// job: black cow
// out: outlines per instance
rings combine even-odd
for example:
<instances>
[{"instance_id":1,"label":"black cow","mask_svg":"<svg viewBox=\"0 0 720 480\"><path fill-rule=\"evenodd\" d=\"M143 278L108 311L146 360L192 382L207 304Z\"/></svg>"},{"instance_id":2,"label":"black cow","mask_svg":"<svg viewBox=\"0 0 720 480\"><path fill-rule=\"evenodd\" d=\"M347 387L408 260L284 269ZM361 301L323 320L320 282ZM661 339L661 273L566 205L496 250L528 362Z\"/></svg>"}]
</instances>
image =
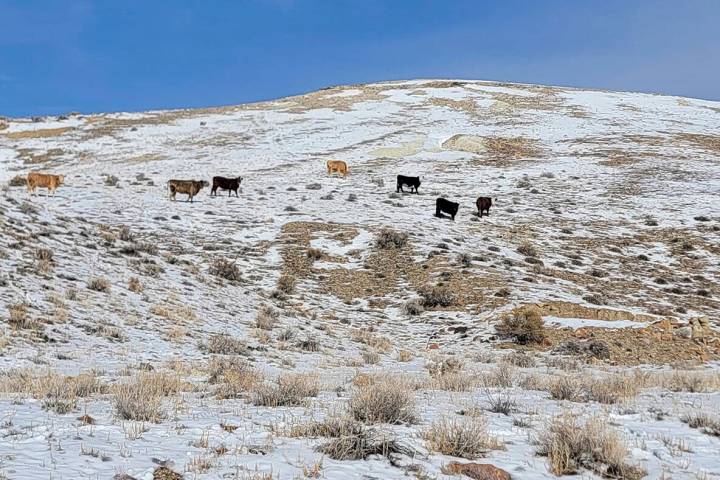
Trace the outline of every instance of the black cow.
<instances>
[{"instance_id":1,"label":"black cow","mask_svg":"<svg viewBox=\"0 0 720 480\"><path fill-rule=\"evenodd\" d=\"M459 208L459 204L448 200L443 198L437 198L436 203L436 211L435 216L441 218L443 217L442 213L446 213L450 215L453 222Z\"/></svg>"},{"instance_id":2,"label":"black cow","mask_svg":"<svg viewBox=\"0 0 720 480\"><path fill-rule=\"evenodd\" d=\"M482 217L483 215L483 211L486 211L489 217L489 211L492 204L492 197L477 197L476 204L478 211L479 216Z\"/></svg>"},{"instance_id":3,"label":"black cow","mask_svg":"<svg viewBox=\"0 0 720 480\"><path fill-rule=\"evenodd\" d=\"M414 188L415 193L418 194L418 188L421 184L420 177L416 177L400 175L397 175L397 182L396 193L403 192L404 194L403 185L410 186L410 192L412 193Z\"/></svg>"},{"instance_id":4,"label":"black cow","mask_svg":"<svg viewBox=\"0 0 720 480\"><path fill-rule=\"evenodd\" d=\"M238 198L238 190L243 179L243 177L229 178L218 176L212 178L213 182L212 187L210 195L213 196L213 195L217 196L217 189L219 188L222 190L228 190L228 196L230 196L233 190Z\"/></svg>"}]
</instances>

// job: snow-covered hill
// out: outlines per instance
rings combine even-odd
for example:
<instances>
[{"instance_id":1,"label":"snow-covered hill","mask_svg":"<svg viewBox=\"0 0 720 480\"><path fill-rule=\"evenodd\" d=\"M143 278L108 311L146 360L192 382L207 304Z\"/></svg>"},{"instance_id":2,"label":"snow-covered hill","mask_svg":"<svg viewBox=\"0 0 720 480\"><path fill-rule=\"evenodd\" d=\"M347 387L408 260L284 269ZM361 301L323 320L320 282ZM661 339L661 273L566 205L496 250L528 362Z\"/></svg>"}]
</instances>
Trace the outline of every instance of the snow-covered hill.
<instances>
[{"instance_id":1,"label":"snow-covered hill","mask_svg":"<svg viewBox=\"0 0 720 480\"><path fill-rule=\"evenodd\" d=\"M535 455L534 439L553 415L568 409L584 416L599 412L626 435L632 459L654 478L720 478L715 457L720 441L680 421L691 410L720 408L718 316L720 309L720 103L675 97L471 81L419 80L332 88L270 102L210 109L86 115L0 121L0 183L34 170L67 175L55 198L29 197L22 186L5 187L0 203L0 302L6 305L0 317L0 416L0 478L108 478L117 473L145 479L166 459L189 478L305 478L319 469L321 478L444 478L440 468L455 458L435 452L424 432L438 419L476 405L486 411L494 395L511 395L517 405L510 415L485 412L488 429L506 445L485 460L523 479L552 478L546 459ZM358 372L411 377L418 421L408 426L382 426L415 454L347 461L314 450L325 441L288 434L291 425L342 410L359 389ZM634 375L657 370L636 397L611 405L548 398L549 384L564 376ZM546 342L530 347L534 366L508 367L506 349L518 347L495 335L498 320L526 304L538 304L548 329ZM165 417L157 423L124 420L117 406L119 385L163 372L181 384L160 400ZM287 371L304 372L321 382L320 393L301 406L255 406L257 389ZM202 191L193 203L169 201L166 184L170 178L208 180L215 175L244 176L239 199ZM262 378L228 400L217 392L217 362L240 357ZM57 408L53 381L92 370L100 385L65 408ZM557 346L589 338L603 342L610 353L594 363L558 362ZM465 388L440 388L425 366L462 358ZM671 365L684 369L703 364L682 377L702 376L704 393L673 392ZM386 227L409 235L403 248L381 249L375 241ZM461 204L456 221L434 218L435 199L441 196ZM395 193L396 174L421 176L419 195ZM347 161L350 175L328 177L324 163L331 158ZM474 199L482 195L494 198L489 217L477 218ZM499 370L510 370L511 382L489 382ZM218 268L232 272L234 263L242 279L229 281ZM235 346L211 347L222 340L236 340ZM84 414L93 417L93 426L77 419ZM424 312L407 313L423 302Z\"/></svg>"}]
</instances>

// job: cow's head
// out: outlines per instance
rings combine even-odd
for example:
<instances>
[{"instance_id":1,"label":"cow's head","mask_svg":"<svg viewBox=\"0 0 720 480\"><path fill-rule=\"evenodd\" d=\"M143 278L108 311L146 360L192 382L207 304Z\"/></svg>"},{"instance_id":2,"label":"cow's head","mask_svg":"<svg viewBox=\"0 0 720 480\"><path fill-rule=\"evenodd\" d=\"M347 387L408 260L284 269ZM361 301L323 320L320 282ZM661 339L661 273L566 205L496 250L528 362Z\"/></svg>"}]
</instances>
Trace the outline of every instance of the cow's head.
<instances>
[{"instance_id":1,"label":"cow's head","mask_svg":"<svg viewBox=\"0 0 720 480\"><path fill-rule=\"evenodd\" d=\"M208 187L210 185L208 181L207 180L203 180L199 183L201 183L201 187Z\"/></svg>"},{"instance_id":2,"label":"cow's head","mask_svg":"<svg viewBox=\"0 0 720 480\"><path fill-rule=\"evenodd\" d=\"M64 182L65 175L59 175L57 176L58 180L58 185L62 185Z\"/></svg>"},{"instance_id":3,"label":"cow's head","mask_svg":"<svg viewBox=\"0 0 720 480\"><path fill-rule=\"evenodd\" d=\"M243 178L242 176L238 176L237 179L239 185L242 182Z\"/></svg>"}]
</instances>

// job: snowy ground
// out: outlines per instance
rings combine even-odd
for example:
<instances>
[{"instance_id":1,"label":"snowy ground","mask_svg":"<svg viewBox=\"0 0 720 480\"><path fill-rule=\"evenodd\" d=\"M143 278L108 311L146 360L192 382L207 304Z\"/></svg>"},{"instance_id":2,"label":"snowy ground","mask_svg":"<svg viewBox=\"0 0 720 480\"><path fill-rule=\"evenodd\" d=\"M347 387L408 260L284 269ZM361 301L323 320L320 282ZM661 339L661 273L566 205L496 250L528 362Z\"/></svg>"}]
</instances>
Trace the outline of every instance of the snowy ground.
<instances>
[{"instance_id":1,"label":"snowy ground","mask_svg":"<svg viewBox=\"0 0 720 480\"><path fill-rule=\"evenodd\" d=\"M665 96L490 83L421 80L334 88L266 103L213 109L12 120L0 133L0 183L33 169L67 175L55 198L29 197L23 187L6 187L0 201L0 316L0 367L6 377L19 369L73 375L93 370L107 389L80 400L69 413L58 413L34 396L7 388L0 395L0 479L46 479L109 478L119 473L146 480L163 460L188 478L305 478L321 458L320 478L446 478L440 468L455 458L430 452L421 434L438 418L478 403L485 410L488 391L477 386L506 352L493 327L500 316L523 304L563 302L583 309L615 309L627 316L613 321L569 313L545 318L548 327L581 330L609 327L623 338L636 338L655 320L668 319L678 326L706 314L716 330L720 304L720 162L720 103ZM570 374L554 364L550 346L532 354L536 366L515 369L512 385L492 387L516 398L513 415L486 412L489 429L507 448L482 458L522 479L553 478L531 440L552 416L568 409L586 416L598 412L625 435L632 457L653 478L720 478L717 456L720 440L680 421L690 411L719 411L718 383L699 392L672 392L655 382L629 401L611 405L551 399L547 391L524 388L524 376ZM324 440L285 436L284 426L342 408L356 389L350 383L358 372L398 372L428 380L426 363L449 357L462 358L475 385L456 393L427 385L414 391L419 423L384 427L417 452L401 459L333 460L314 450ZM305 407L257 407L245 398L221 399L208 382L207 363L216 356L201 348L215 333L238 339L249 349L244 356L269 379L289 370L317 375L323 388ZM192 386L164 399L167 417L158 423L121 420L115 411L113 387L148 365L181 378ZM633 371L664 372L690 366L717 375L718 343L693 344L689 340L678 347L677 361L631 361L616 352L609 362L575 366L571 374ZM213 175L244 176L240 197L210 197L207 188L191 203L167 199L167 179L210 179ZM455 290L458 302L409 317L401 307L424 289L441 283ZM409 233L409 245L396 254L378 251L373 241L384 226ZM217 258L232 259L244 277L238 283L219 279L209 271ZM432 217L438 195L461 203L456 221ZM396 174L421 175L420 195L394 193ZM269 304L280 314L271 330L256 329L256 313ZM345 159L351 173L345 178L326 175L327 159ZM494 198L490 217L477 218L474 203L479 194ZM282 274L295 278L295 292L281 296L272 294ZM110 281L106 293L86 288L96 276ZM18 327L10 310L24 304L26 325ZM40 247L52 250L50 262L36 256ZM128 288L132 276L143 286L140 292ZM76 419L85 413L95 420L91 426ZM409 361L397 361L401 351L411 352ZM126 226L134 239L119 235ZM230 433L221 423L239 427Z\"/></svg>"}]
</instances>

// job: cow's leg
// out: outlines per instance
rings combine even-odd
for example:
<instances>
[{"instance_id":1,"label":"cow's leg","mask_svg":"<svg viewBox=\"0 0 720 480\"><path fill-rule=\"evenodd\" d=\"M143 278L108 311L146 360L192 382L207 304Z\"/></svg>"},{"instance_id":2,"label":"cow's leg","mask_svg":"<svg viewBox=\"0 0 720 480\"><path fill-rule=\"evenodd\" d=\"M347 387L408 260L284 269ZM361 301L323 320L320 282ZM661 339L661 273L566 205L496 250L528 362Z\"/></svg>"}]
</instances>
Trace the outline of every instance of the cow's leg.
<instances>
[{"instance_id":1,"label":"cow's leg","mask_svg":"<svg viewBox=\"0 0 720 480\"><path fill-rule=\"evenodd\" d=\"M238 189L235 189L235 192L236 198L239 198L238 193Z\"/></svg>"}]
</instances>

